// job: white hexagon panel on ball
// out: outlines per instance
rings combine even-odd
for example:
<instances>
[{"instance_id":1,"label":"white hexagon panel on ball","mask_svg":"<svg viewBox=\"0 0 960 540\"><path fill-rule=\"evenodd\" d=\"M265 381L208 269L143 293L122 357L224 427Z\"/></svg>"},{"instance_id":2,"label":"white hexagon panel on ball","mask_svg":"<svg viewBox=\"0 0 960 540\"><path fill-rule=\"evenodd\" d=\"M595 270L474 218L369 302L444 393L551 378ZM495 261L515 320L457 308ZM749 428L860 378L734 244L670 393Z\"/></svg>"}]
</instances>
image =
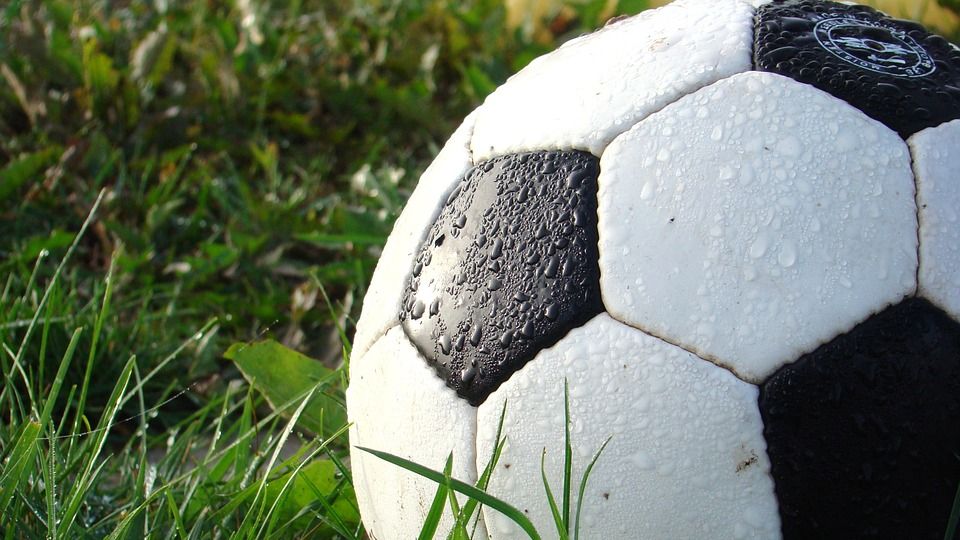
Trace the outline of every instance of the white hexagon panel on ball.
<instances>
[{"instance_id":1,"label":"white hexagon panel on ball","mask_svg":"<svg viewBox=\"0 0 960 540\"><path fill-rule=\"evenodd\" d=\"M757 388L734 377L731 373L685 351L601 314L540 354L478 407L478 469L485 467L493 450L501 415L506 403L503 428L506 441L488 491L516 505L545 534L555 529L541 478L541 452L545 452L546 471L553 491L561 493L564 456L564 385L569 387L574 486L578 486L592 455L610 439L589 477L580 518L584 531L602 530L604 539L662 538L666 530L671 538L778 538L779 520L757 403ZM491 539L520 538L523 531L497 511L485 508L484 516ZM576 495L570 505L577 508Z\"/></svg>"},{"instance_id":2,"label":"white hexagon panel on ball","mask_svg":"<svg viewBox=\"0 0 960 540\"><path fill-rule=\"evenodd\" d=\"M676 101L614 140L602 156L599 197L601 282L604 302L612 316L727 367L746 380L759 382L781 366L845 331L868 316L914 292L917 263L916 212L909 153L903 140L894 132L844 102L807 85L774 74L751 72L733 76Z\"/></svg>"}]
</instances>

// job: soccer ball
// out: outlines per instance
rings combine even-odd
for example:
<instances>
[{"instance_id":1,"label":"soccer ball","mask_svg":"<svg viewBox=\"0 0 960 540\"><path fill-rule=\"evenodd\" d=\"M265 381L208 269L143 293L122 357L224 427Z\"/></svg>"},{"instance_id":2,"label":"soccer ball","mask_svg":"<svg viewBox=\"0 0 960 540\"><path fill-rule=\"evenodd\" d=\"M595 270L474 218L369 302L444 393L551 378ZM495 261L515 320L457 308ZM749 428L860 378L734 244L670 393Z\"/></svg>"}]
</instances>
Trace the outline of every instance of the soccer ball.
<instances>
[{"instance_id":1,"label":"soccer ball","mask_svg":"<svg viewBox=\"0 0 960 540\"><path fill-rule=\"evenodd\" d=\"M492 94L458 129L423 176L385 246L358 323L347 394L353 479L366 528L375 539L416 538L438 488L435 483L354 447L373 447L440 471L452 452L452 476L472 484L492 457L501 420L505 445L486 489L516 507L545 535L555 529L541 477L541 463L555 493L562 487L565 431L569 426L575 483L605 440L610 441L592 470L582 502L581 531L588 538L943 538L960 472L960 49L914 23L892 19L868 7L813 0L685 0L608 25L534 61ZM475 538L523 538L519 527L492 508L483 508ZM441 527L454 523L448 510Z\"/></svg>"}]
</instances>

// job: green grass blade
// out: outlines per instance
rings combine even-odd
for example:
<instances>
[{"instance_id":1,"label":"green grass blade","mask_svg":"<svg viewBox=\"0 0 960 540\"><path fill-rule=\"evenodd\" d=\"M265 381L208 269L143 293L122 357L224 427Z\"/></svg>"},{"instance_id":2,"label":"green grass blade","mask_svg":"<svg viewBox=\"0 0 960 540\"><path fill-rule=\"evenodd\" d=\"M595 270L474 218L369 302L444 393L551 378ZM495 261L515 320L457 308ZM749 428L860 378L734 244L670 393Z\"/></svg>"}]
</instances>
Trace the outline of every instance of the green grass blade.
<instances>
[{"instance_id":1,"label":"green grass blade","mask_svg":"<svg viewBox=\"0 0 960 540\"><path fill-rule=\"evenodd\" d=\"M575 540L579 540L580 518L584 495L588 480L591 474L593 468L602 453L612 438L612 435L604 442L594 455L584 472L579 487L576 514L574 531L574 536Z\"/></svg>"},{"instance_id":2,"label":"green grass blade","mask_svg":"<svg viewBox=\"0 0 960 540\"><path fill-rule=\"evenodd\" d=\"M56 540L59 536L58 532L56 514L56 500L57 486L56 469L55 448L52 444L49 451L48 459L45 460L41 450L38 461L41 467L41 473L44 484L44 490L45 494L44 498L46 505L46 527L47 525L46 537L51 540Z\"/></svg>"},{"instance_id":3,"label":"green grass blade","mask_svg":"<svg viewBox=\"0 0 960 540\"><path fill-rule=\"evenodd\" d=\"M449 535L452 540L468 540L468 537L465 526L461 525L457 519L454 523ZM447 494L448 498L448 502L452 516L460 516L462 512L458 501L456 497L456 493L452 490L448 490ZM449 485L451 479L452 467L452 460L450 463L450 469L444 468L445 485Z\"/></svg>"},{"instance_id":4,"label":"green grass blade","mask_svg":"<svg viewBox=\"0 0 960 540\"><path fill-rule=\"evenodd\" d=\"M491 456L479 477L476 486L482 490L486 490L494 470L499 461L503 449L505 445L506 439L502 436L507 404L506 399L502 406L501 414L499 418L496 435L494 440L498 441L491 452ZM471 498L465 504L457 520L457 525L465 527L475 512L479 507L479 502L475 499ZM474 524L474 530L479 519Z\"/></svg>"},{"instance_id":5,"label":"green grass blade","mask_svg":"<svg viewBox=\"0 0 960 540\"><path fill-rule=\"evenodd\" d=\"M358 446L356 448L372 455L438 483L448 483L448 488L454 490L467 496L476 499L481 503L501 513L515 523L533 540L540 540L540 536L532 523L521 511L509 504L471 485L456 479L446 479L443 473L423 466L411 461L389 453Z\"/></svg>"},{"instance_id":6,"label":"green grass blade","mask_svg":"<svg viewBox=\"0 0 960 540\"><path fill-rule=\"evenodd\" d=\"M51 388L45 399L44 407L40 417L40 424L42 428L45 428L51 417L58 396L66 376L67 371L74 355L82 332L82 328L77 328L72 335L62 359Z\"/></svg>"},{"instance_id":7,"label":"green grass blade","mask_svg":"<svg viewBox=\"0 0 960 540\"><path fill-rule=\"evenodd\" d=\"M105 461L96 466L103 448L112 423L119 409L127 385L131 376L136 357L132 355L128 360L118 379L110 396L106 403L106 407L96 429L92 432L93 438L89 448L85 449L86 458L83 470L74 481L70 494L66 498L67 502L64 513L61 519L61 530L66 533L70 530L79 510L87 491L93 483L101 468L105 465Z\"/></svg>"},{"instance_id":8,"label":"green grass blade","mask_svg":"<svg viewBox=\"0 0 960 540\"><path fill-rule=\"evenodd\" d=\"M542 480L553 519L558 533L558 537L562 540L566 540L568 536L566 531L566 527L554 496L550 487L545 468L546 447L544 448L541 457L541 472Z\"/></svg>"},{"instance_id":9,"label":"green grass blade","mask_svg":"<svg viewBox=\"0 0 960 540\"><path fill-rule=\"evenodd\" d=\"M176 503L170 490L164 490L164 492L168 510L174 521L175 529L181 540L186 540L188 536L182 519L181 512Z\"/></svg>"},{"instance_id":10,"label":"green grass blade","mask_svg":"<svg viewBox=\"0 0 960 540\"><path fill-rule=\"evenodd\" d=\"M317 382L301 401L296 411L292 414L275 445L274 450L266 467L266 471L272 471L289 436L293 431L300 417L313 397L325 383ZM269 477L265 474L260 483L254 499L254 505L259 505L259 509L254 523L259 523L263 524L256 538L262 538L266 536L264 528L268 525L269 518L279 499L275 500L265 517L263 513L266 507L265 493Z\"/></svg>"},{"instance_id":11,"label":"green grass blade","mask_svg":"<svg viewBox=\"0 0 960 540\"><path fill-rule=\"evenodd\" d=\"M103 324L108 312L111 298L117 259L119 253L119 249L111 259L110 267L105 278L105 288L101 304L99 313L95 322L83 380L80 389L80 394L74 424L74 432L79 431L82 416L85 410L86 401L93 370L99 339L102 332Z\"/></svg>"},{"instance_id":12,"label":"green grass blade","mask_svg":"<svg viewBox=\"0 0 960 540\"><path fill-rule=\"evenodd\" d=\"M442 483L438 483L437 491L429 509L421 531L417 540L430 540L434 538L437 529L444 510L444 504L449 490L446 484ZM450 452L444 467L444 477L449 479L452 468L452 462L453 456Z\"/></svg>"},{"instance_id":13,"label":"green grass blade","mask_svg":"<svg viewBox=\"0 0 960 540\"><path fill-rule=\"evenodd\" d=\"M563 481L562 520L565 535L569 537L570 525L570 497L572 489L571 481L572 471L572 445L570 433L570 415L568 382L565 377L564 382L564 458Z\"/></svg>"},{"instance_id":14,"label":"green grass blade","mask_svg":"<svg viewBox=\"0 0 960 540\"><path fill-rule=\"evenodd\" d=\"M0 516L4 516L7 508L13 497L21 481L31 470L37 441L41 428L40 424L36 422L28 422L22 427L19 435L6 461L6 465L0 475Z\"/></svg>"},{"instance_id":15,"label":"green grass blade","mask_svg":"<svg viewBox=\"0 0 960 540\"><path fill-rule=\"evenodd\" d=\"M958 488L954 499L950 516L949 516L944 538L947 540L956 540L958 529L960 529L960 484L958 484Z\"/></svg>"},{"instance_id":16,"label":"green grass blade","mask_svg":"<svg viewBox=\"0 0 960 540\"><path fill-rule=\"evenodd\" d=\"M310 463L323 451L323 447L314 449L298 463L294 470L289 474L280 489L278 493L271 495L273 502L267 514L267 526L266 531L258 535L258 538L266 538L274 536L273 529L275 524L279 517L280 513L278 509L285 500L292 489L295 481L304 469L305 466ZM289 523L293 524L293 519Z\"/></svg>"},{"instance_id":17,"label":"green grass blade","mask_svg":"<svg viewBox=\"0 0 960 540\"><path fill-rule=\"evenodd\" d=\"M311 490L314 498L322 507L325 514L315 513L316 517L325 523L345 539L359 540L358 535L350 530L351 529L341 512L333 505L342 497L350 497L343 493L345 486L353 487L349 482L342 480L335 489L328 493L324 493L308 475L301 478ZM351 519L355 523L359 523L359 511L348 500L348 510L354 512L355 519ZM327 447L325 451L329 456L333 455ZM333 466L339 470L337 464Z\"/></svg>"},{"instance_id":18,"label":"green grass blade","mask_svg":"<svg viewBox=\"0 0 960 540\"><path fill-rule=\"evenodd\" d=\"M322 284L319 279L314 278L318 287L319 291L322 295L330 317L331 322L335 325L343 350L342 358L349 358L352 351L352 345L349 338L338 317L331 300L325 288Z\"/></svg>"},{"instance_id":19,"label":"green grass blade","mask_svg":"<svg viewBox=\"0 0 960 540\"><path fill-rule=\"evenodd\" d=\"M13 362L13 367L22 373L22 362L27 346L48 301L55 288L60 277L85 233L92 222L107 190L101 190L92 207L63 258L58 265L45 290L43 295L25 332ZM27 389L28 393L33 393L28 383ZM31 402L34 403L31 395Z\"/></svg>"}]
</instances>

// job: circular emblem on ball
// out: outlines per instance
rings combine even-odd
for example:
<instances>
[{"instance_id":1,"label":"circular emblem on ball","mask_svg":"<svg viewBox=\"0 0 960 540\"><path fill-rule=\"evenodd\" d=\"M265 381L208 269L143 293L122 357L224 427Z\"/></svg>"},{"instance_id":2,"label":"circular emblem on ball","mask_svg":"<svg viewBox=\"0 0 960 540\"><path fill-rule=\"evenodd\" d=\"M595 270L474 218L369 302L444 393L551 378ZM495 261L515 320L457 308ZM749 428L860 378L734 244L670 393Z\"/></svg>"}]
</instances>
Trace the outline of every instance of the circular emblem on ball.
<instances>
[{"instance_id":1,"label":"circular emblem on ball","mask_svg":"<svg viewBox=\"0 0 960 540\"><path fill-rule=\"evenodd\" d=\"M924 77L934 72L936 67L929 53L914 39L905 32L892 26L886 25L883 21L865 20L842 16L826 18L817 22L814 29L814 34L818 42L823 48L844 61L864 69L893 76L906 77Z\"/></svg>"}]
</instances>

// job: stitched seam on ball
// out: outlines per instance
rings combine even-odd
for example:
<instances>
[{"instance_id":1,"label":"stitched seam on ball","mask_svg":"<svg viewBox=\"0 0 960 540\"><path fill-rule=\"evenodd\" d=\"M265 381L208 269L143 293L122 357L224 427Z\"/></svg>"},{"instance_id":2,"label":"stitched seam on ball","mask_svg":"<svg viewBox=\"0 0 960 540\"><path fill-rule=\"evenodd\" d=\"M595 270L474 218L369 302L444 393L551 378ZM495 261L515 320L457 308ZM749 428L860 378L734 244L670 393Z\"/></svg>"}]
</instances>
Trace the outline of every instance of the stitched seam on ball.
<instances>
[{"instance_id":1,"label":"stitched seam on ball","mask_svg":"<svg viewBox=\"0 0 960 540\"><path fill-rule=\"evenodd\" d=\"M915 280L913 292L913 296L920 296L921 292L922 245L923 215L921 203L920 186L920 175L918 172L918 164L916 158L913 137L910 137L906 142L907 149L910 160L910 168L912 176L914 188L914 201L916 216L916 261Z\"/></svg>"},{"instance_id":2,"label":"stitched seam on ball","mask_svg":"<svg viewBox=\"0 0 960 540\"><path fill-rule=\"evenodd\" d=\"M682 350L704 361L716 366L729 372L739 380L755 386L763 382L761 381L753 381L748 378L743 376L730 366L726 365L719 360L704 355L692 348L671 340L656 332L637 324L626 321L620 318L614 312L606 311L605 313L615 321Z\"/></svg>"}]
</instances>

